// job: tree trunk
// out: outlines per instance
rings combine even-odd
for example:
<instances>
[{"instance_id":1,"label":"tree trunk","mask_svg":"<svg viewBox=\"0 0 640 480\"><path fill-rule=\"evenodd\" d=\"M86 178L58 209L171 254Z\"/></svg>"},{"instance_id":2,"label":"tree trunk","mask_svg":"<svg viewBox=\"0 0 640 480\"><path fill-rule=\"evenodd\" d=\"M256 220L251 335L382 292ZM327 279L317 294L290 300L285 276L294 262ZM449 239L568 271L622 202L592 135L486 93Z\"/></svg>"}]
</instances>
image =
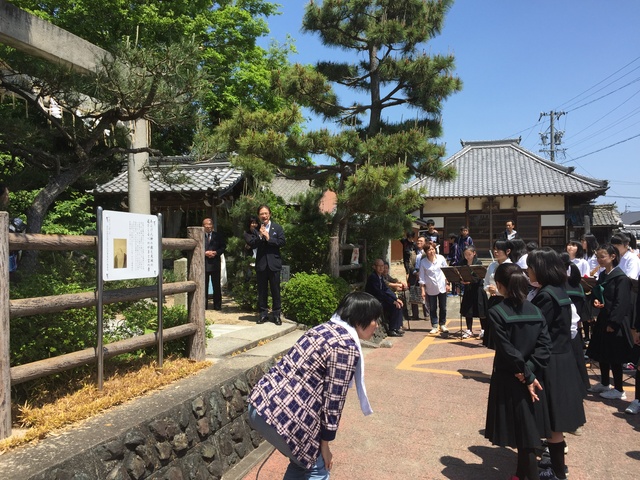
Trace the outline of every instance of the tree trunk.
<instances>
[{"instance_id":1,"label":"tree trunk","mask_svg":"<svg viewBox=\"0 0 640 480\"><path fill-rule=\"evenodd\" d=\"M331 274L336 268L331 262L336 260L340 261L340 254L339 245L341 241L342 220L346 218L346 212L344 208L338 205L331 222L330 233L330 238L337 237L339 242L330 242L329 252L326 261L325 272Z\"/></svg>"},{"instance_id":2,"label":"tree trunk","mask_svg":"<svg viewBox=\"0 0 640 480\"><path fill-rule=\"evenodd\" d=\"M378 50L375 46L371 46L369 50L369 62L370 84L370 99L371 105L368 132L369 136L374 136L379 133L382 108L380 97L380 78L378 70L379 64L377 57Z\"/></svg>"},{"instance_id":3,"label":"tree trunk","mask_svg":"<svg viewBox=\"0 0 640 480\"><path fill-rule=\"evenodd\" d=\"M44 188L37 194L32 204L27 210L27 233L41 233L44 219L48 210L57 197L65 190L89 170L98 160L86 160L76 165L76 168L70 169L63 173L51 177ZM23 253L21 260L20 270L29 271L33 271L36 266L39 253L37 250L28 250Z\"/></svg>"}]
</instances>

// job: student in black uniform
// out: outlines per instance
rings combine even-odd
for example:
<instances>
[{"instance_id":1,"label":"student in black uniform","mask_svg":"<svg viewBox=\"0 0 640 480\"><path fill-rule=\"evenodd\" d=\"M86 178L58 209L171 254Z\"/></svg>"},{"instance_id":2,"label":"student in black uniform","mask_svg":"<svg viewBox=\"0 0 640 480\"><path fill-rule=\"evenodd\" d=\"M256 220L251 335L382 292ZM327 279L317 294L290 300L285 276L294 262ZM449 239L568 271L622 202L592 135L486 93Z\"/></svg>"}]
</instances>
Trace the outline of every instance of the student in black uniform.
<instances>
[{"instance_id":1,"label":"student in black uniform","mask_svg":"<svg viewBox=\"0 0 640 480\"><path fill-rule=\"evenodd\" d=\"M469 338L473 336L473 317L479 317L482 331L486 329L487 296L484 291L484 285L483 278L479 277L472 271L473 279L472 283L464 283L464 291L460 307L460 314L465 317L467 329L463 334L462 338ZM476 248L471 244L464 249L462 265L483 265L477 255Z\"/></svg>"},{"instance_id":2,"label":"student in black uniform","mask_svg":"<svg viewBox=\"0 0 640 480\"><path fill-rule=\"evenodd\" d=\"M584 357L583 342L580 333L580 325L588 316L584 290L581 284L581 273L578 267L573 261L567 251L560 254L568 275L567 292L576 310L572 310L571 339L572 347L580 375L586 392L590 387L590 383Z\"/></svg>"},{"instance_id":3,"label":"student in black uniform","mask_svg":"<svg viewBox=\"0 0 640 480\"><path fill-rule=\"evenodd\" d=\"M593 327L591 339L587 352L588 357L600 362L601 381L588 390L593 393L599 393L602 398L626 400L626 394L623 389L622 364L634 360L632 351L633 343L633 338L630 327L631 305L631 282L629 278L618 266L620 256L618 251L612 244L604 244L598 247L596 254L600 266L605 269L599 274L596 285L592 291L593 304L598 314L596 322ZM611 388L609 373L610 369L613 375L614 389Z\"/></svg>"},{"instance_id":4,"label":"student in black uniform","mask_svg":"<svg viewBox=\"0 0 640 480\"><path fill-rule=\"evenodd\" d=\"M543 393L547 401L549 417L548 418L550 433L547 437L550 457L552 467L540 473L540 479L565 479L565 444L563 432L574 432L586 422L583 403L583 394L584 390L571 345L571 300L566 292L567 272L558 253L548 247L530 253L527 258L528 274L530 281L541 286L531 301L541 310L547 321L547 325L552 342L551 358L542 378Z\"/></svg>"},{"instance_id":5,"label":"student in black uniform","mask_svg":"<svg viewBox=\"0 0 640 480\"><path fill-rule=\"evenodd\" d=\"M545 403L539 378L549 362L551 354L551 341L544 316L541 311L526 299L529 286L521 268L511 263L504 263L497 267L494 277L497 289L504 298L503 302L492 307L488 313L488 321L491 326L496 351L490 385L485 435L494 445L517 447L517 470L510 480L539 480L535 449L541 444L540 433L545 427Z\"/></svg>"}]
</instances>

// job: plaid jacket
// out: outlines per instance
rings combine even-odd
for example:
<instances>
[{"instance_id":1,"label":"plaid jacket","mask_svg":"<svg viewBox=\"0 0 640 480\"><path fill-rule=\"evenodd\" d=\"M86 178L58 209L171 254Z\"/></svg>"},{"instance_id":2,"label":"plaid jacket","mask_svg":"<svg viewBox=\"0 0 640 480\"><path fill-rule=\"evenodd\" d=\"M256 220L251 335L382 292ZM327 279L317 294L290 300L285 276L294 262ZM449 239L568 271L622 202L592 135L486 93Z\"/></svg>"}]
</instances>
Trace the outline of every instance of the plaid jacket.
<instances>
[{"instance_id":1,"label":"plaid jacket","mask_svg":"<svg viewBox=\"0 0 640 480\"><path fill-rule=\"evenodd\" d=\"M314 464L320 453L320 440L333 440L336 435L349 384L354 375L359 357L359 353L356 343L343 327L330 322L315 327L307 331L290 350L254 387L248 400L256 409L260 416L284 438L296 458L309 469Z\"/></svg>"}]
</instances>

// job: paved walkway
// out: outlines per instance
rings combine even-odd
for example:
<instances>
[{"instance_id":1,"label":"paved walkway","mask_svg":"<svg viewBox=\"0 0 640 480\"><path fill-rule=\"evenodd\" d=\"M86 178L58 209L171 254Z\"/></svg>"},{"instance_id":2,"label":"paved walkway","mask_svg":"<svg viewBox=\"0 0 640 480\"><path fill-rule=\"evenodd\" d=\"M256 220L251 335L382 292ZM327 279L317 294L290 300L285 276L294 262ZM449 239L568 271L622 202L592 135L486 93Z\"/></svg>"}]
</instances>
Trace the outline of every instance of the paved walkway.
<instances>
[{"instance_id":1,"label":"paved walkway","mask_svg":"<svg viewBox=\"0 0 640 480\"><path fill-rule=\"evenodd\" d=\"M489 377L493 355L475 339L461 341L458 335L459 319L452 319L447 323L453 334L448 339L427 335L430 325L425 321L411 322L411 330L402 338L389 339L393 344L392 348L366 349L366 382L374 414L365 418L360 411L354 387L349 393L337 438L332 444L334 459L332 480L382 480L427 479L476 480L508 479L514 472L516 460L514 450L492 446L483 436ZM567 457L571 480L628 480L640 478L640 415L628 415L623 412L629 401L606 401L590 393L585 402L588 421L581 436L567 435L569 450ZM248 480L272 480L282 478L288 461L277 451L266 458L254 459L253 469L239 477ZM633 379L627 379L626 390L630 401L633 396ZM597 372L590 371L592 381L596 382ZM267 454L272 449L264 445Z\"/></svg>"}]
</instances>

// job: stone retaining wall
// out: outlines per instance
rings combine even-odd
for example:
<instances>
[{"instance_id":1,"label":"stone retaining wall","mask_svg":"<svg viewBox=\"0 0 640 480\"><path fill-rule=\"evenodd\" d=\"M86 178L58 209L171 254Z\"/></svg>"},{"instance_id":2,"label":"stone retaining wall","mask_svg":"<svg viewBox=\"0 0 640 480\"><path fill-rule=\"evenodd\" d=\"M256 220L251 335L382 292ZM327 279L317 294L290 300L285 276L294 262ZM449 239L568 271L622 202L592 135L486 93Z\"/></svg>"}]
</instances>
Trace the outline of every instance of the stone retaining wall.
<instances>
[{"instance_id":1,"label":"stone retaining wall","mask_svg":"<svg viewBox=\"0 0 640 480\"><path fill-rule=\"evenodd\" d=\"M56 438L44 440L39 444L0 456L0 477L4 479L63 480L106 479L110 480L153 479L181 480L194 479L220 479L222 475L258 446L262 438L247 425L246 398L251 388L273 363L262 358L258 364L250 357L238 361L246 367L240 373L229 367L222 371L200 374L196 378L186 379L168 388L166 392L159 392L118 408L120 413L109 411L99 419L93 419ZM90 436L103 440L105 427L118 429L119 433L103 441L90 443ZM227 373L227 377L203 390L199 388L207 385L207 379ZM122 422L120 428L106 422ZM207 370L220 369L219 364ZM25 462L33 464L25 469Z\"/></svg>"}]
</instances>

